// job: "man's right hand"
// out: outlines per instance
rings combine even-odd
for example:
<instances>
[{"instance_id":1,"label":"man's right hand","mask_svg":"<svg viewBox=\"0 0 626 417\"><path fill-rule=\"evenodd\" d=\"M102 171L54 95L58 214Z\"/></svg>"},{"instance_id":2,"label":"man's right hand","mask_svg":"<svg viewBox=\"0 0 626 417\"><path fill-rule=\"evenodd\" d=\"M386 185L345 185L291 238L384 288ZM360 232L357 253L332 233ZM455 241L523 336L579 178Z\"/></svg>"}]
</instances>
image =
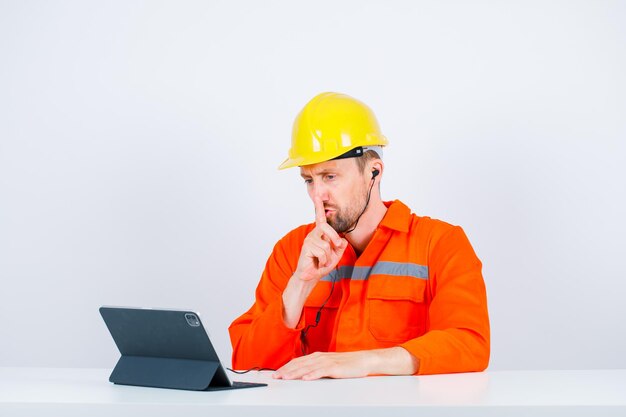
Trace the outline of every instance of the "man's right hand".
<instances>
[{"instance_id":1,"label":"man's right hand","mask_svg":"<svg viewBox=\"0 0 626 417\"><path fill-rule=\"evenodd\" d=\"M283 321L288 328L295 328L299 322L306 299L319 280L333 270L338 263L348 245L347 240L339 236L337 232L327 223L323 202L319 197L314 197L314 201L316 217L316 226L306 237L301 251L296 270L287 285L282 295L283 303Z\"/></svg>"},{"instance_id":2,"label":"man's right hand","mask_svg":"<svg viewBox=\"0 0 626 417\"><path fill-rule=\"evenodd\" d=\"M300 255L296 271L294 275L301 280L306 281L312 281L316 282L333 270L338 263L347 247L348 243L346 239L339 236L337 232L327 223L325 211L322 200L316 196L314 200L316 219L316 227L306 236Z\"/></svg>"}]
</instances>

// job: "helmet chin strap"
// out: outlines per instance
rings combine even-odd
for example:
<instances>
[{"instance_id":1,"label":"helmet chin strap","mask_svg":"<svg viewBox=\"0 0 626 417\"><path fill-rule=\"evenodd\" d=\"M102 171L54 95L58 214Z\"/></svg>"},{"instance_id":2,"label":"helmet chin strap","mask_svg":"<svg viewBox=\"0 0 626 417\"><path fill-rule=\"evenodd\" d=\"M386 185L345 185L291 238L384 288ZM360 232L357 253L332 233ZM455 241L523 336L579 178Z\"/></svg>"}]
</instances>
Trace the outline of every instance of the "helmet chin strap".
<instances>
[{"instance_id":1,"label":"helmet chin strap","mask_svg":"<svg viewBox=\"0 0 626 417\"><path fill-rule=\"evenodd\" d=\"M364 207L362 211L357 218L352 228L344 233L345 236L355 230L358 224L358 222L366 210L368 206L370 200L371 194L372 189L375 182L375 179L379 172L376 168L373 172L371 183L368 193L365 206Z\"/></svg>"}]
</instances>

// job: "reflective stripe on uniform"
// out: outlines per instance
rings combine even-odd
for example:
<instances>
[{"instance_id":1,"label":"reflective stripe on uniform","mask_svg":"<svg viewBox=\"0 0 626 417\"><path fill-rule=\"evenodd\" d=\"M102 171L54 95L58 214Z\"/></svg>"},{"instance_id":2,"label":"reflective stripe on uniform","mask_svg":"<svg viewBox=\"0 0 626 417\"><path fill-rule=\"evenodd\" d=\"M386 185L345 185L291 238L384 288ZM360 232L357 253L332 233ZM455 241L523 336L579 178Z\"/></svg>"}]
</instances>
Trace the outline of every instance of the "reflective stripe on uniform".
<instances>
[{"instance_id":1,"label":"reflective stripe on uniform","mask_svg":"<svg viewBox=\"0 0 626 417\"><path fill-rule=\"evenodd\" d=\"M428 279L428 267L413 263L393 262L385 261L381 261L376 263L373 267L355 266L342 266L332 271L320 280L331 282L338 279L367 280L369 276L379 274L393 276L407 276L419 279Z\"/></svg>"}]
</instances>

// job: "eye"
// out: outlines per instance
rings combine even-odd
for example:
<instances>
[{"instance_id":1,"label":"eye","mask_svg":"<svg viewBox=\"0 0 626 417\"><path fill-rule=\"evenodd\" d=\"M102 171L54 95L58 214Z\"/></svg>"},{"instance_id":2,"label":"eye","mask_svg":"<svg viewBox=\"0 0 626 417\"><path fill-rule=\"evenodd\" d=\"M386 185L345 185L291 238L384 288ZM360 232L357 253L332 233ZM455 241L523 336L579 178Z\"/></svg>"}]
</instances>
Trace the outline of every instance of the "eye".
<instances>
[{"instance_id":1,"label":"eye","mask_svg":"<svg viewBox=\"0 0 626 417\"><path fill-rule=\"evenodd\" d=\"M336 177L336 175L332 174L327 174L326 176L326 180L331 181L335 179Z\"/></svg>"},{"instance_id":2,"label":"eye","mask_svg":"<svg viewBox=\"0 0 626 417\"><path fill-rule=\"evenodd\" d=\"M308 178L307 178L305 179L304 180L305 184L309 185L312 184L312 179Z\"/></svg>"}]
</instances>

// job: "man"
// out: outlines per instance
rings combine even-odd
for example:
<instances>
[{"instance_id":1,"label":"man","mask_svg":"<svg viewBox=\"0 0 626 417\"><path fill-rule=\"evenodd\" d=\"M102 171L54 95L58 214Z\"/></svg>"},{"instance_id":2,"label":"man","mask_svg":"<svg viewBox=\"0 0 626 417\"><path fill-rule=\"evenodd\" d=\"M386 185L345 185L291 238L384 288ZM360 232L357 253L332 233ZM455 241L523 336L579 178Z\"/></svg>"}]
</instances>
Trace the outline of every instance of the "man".
<instances>
[{"instance_id":1,"label":"man","mask_svg":"<svg viewBox=\"0 0 626 417\"><path fill-rule=\"evenodd\" d=\"M360 377L370 375L401 375L480 371L486 369L489 359L490 339L486 295L480 262L461 228L436 220L415 215L400 201L382 202L379 188L384 172L381 148L389 143L381 133L375 116L365 104L344 94L324 93L312 99L295 119L289 158L278 168L299 167L315 210L315 222L292 230L276 244L257 287L255 303L247 312L233 322L229 329L233 350L233 367L237 369L275 368L274 378L304 379Z\"/></svg>"}]
</instances>

